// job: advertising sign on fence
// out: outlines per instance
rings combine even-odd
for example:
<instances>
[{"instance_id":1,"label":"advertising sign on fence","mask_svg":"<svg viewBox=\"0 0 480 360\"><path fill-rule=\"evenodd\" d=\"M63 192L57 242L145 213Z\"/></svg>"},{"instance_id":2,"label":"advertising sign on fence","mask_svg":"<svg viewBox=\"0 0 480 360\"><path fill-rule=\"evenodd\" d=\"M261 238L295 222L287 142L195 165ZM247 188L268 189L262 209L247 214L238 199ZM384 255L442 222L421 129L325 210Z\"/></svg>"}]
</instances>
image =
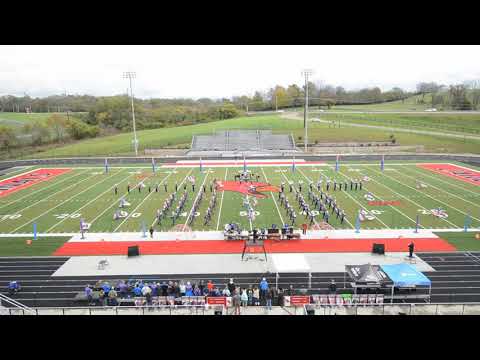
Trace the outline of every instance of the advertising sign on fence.
<instances>
[{"instance_id":1,"label":"advertising sign on fence","mask_svg":"<svg viewBox=\"0 0 480 360\"><path fill-rule=\"evenodd\" d=\"M210 305L222 305L227 306L227 298L225 297L207 297L207 304Z\"/></svg>"},{"instance_id":2,"label":"advertising sign on fence","mask_svg":"<svg viewBox=\"0 0 480 360\"><path fill-rule=\"evenodd\" d=\"M285 299L285 306L302 306L308 304L310 304L310 296L286 296Z\"/></svg>"}]
</instances>

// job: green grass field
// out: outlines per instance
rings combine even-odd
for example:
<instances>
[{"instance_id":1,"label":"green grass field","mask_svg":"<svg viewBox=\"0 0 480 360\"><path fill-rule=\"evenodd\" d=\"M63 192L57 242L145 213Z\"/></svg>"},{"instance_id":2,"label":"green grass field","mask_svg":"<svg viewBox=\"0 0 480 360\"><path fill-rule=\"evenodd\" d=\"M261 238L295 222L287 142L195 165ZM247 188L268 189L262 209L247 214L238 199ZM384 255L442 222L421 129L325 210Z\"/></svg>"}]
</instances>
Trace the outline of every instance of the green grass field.
<instances>
[{"instance_id":1,"label":"green grass field","mask_svg":"<svg viewBox=\"0 0 480 360\"><path fill-rule=\"evenodd\" d=\"M70 237L59 237L39 237L35 240L31 237L2 237L0 243L0 256L49 256L60 246L70 239ZM27 240L32 240L31 244L27 244Z\"/></svg>"},{"instance_id":2,"label":"green grass field","mask_svg":"<svg viewBox=\"0 0 480 360\"><path fill-rule=\"evenodd\" d=\"M24 113L0 112L0 125L10 126L15 128L17 127L21 127L29 122L36 121L46 121L53 113L32 113L30 114Z\"/></svg>"},{"instance_id":3,"label":"green grass field","mask_svg":"<svg viewBox=\"0 0 480 360\"><path fill-rule=\"evenodd\" d=\"M167 128L138 131L139 149L141 153L146 149L169 147L181 147L188 148L192 140L192 135L205 134L210 134L216 130L235 129L272 129L274 133L292 133L296 140L300 142L304 135L303 120L286 119L276 115L268 115L266 116L243 117L201 124L171 128ZM124 133L116 135L86 140L28 155L26 158L37 158L83 156L116 156L133 154L132 133ZM356 128L345 126L338 128L328 124L311 122L309 126L309 142L354 142L387 141L392 132L378 129ZM427 152L468 153L480 153L480 141L468 139L454 138L447 138L438 136L403 133L394 133L399 145L424 145Z\"/></svg>"},{"instance_id":4,"label":"green grass field","mask_svg":"<svg viewBox=\"0 0 480 360\"><path fill-rule=\"evenodd\" d=\"M197 168L159 169L154 175L148 167L112 167L106 175L102 167L92 168L75 167L69 172L49 180L0 198L0 233L32 233L33 223L37 224L39 233L78 233L80 218L91 225L90 232L141 232L143 222L148 227L153 224L157 231L167 231L173 228L172 219L163 220L161 225L155 225L155 214L169 194L173 192L175 183L179 184L179 193L183 193L183 184L187 182L188 198L183 215L176 224L184 223L190 214L195 216L192 230L216 230L233 221L244 227L262 227L289 222L285 209L279 206L278 194L266 192L267 198L258 199L256 219L250 224L242 203L244 197L241 193L225 191L218 194L218 202L209 225L204 225L203 220L211 195L209 185L214 180L232 180L242 168L205 168L203 173ZM283 182L293 182L295 188L302 184L304 197L308 196L308 182L329 179L343 182L368 176L371 180L363 183L363 191L328 191L335 197L340 208L346 212L346 221L342 224L332 215L329 223L336 229L354 229L356 215L361 208L366 210L376 218L362 223L362 229L379 229L414 228L417 215L419 214L421 227L441 229L463 228L467 213L472 217L472 227L480 227L480 190L477 186L419 168L412 163L388 164L384 172L380 171L378 163L342 163L339 172L335 172L333 165L309 167L298 166L294 173L290 167L248 167L254 173L260 175L260 181L279 186ZM122 195L131 204L127 209L128 218L113 221L113 214L118 208ZM206 193L197 214L191 214L192 203L202 184L206 185ZM376 200L399 201L400 205L370 206L365 196L370 191ZM431 210L440 207L448 213L448 218L441 219L432 215ZM197 185L194 193L186 178L191 175L195 176ZM296 205L294 192L290 193L287 184L286 195L292 205ZM135 186L143 179L146 186L140 193ZM297 205L297 225L304 222L306 217L298 213ZM428 186L420 190L416 188L418 179ZM132 188L131 194L125 194L128 182ZM117 183L120 194L114 195L114 187ZM160 185L158 193L154 191L156 183ZM320 216L316 216L316 221L321 222ZM163 190L166 182L168 191Z\"/></svg>"},{"instance_id":5,"label":"green grass field","mask_svg":"<svg viewBox=\"0 0 480 360\"><path fill-rule=\"evenodd\" d=\"M475 238L476 232L437 232L435 234L447 241L456 247L457 250L462 251L480 251L480 240Z\"/></svg>"},{"instance_id":6,"label":"green grass field","mask_svg":"<svg viewBox=\"0 0 480 360\"><path fill-rule=\"evenodd\" d=\"M426 109L431 108L431 95L426 93L424 100L426 104L416 103L422 98L420 95L407 98L403 101L395 101L376 104L354 105L345 105L335 106L330 109L333 111L423 111Z\"/></svg>"}]
</instances>

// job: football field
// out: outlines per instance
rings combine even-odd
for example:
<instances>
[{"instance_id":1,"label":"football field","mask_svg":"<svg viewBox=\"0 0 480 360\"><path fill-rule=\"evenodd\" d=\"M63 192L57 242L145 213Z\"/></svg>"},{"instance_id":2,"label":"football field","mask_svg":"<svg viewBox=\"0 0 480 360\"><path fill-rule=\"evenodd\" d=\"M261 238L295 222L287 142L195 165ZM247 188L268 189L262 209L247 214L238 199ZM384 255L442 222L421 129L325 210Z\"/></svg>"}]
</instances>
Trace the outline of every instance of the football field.
<instances>
[{"instance_id":1,"label":"football field","mask_svg":"<svg viewBox=\"0 0 480 360\"><path fill-rule=\"evenodd\" d=\"M155 231L170 231L188 223L191 230L223 230L225 224L234 222L246 229L270 227L273 223L279 226L292 222L281 203L278 190L284 182L285 195L297 214L295 225L296 229L303 223L311 224L311 219L302 214L295 193L300 190L313 212L314 218L311 227L323 227L322 212L315 208L308 195L311 183L312 198L323 193L335 199L337 206L347 214L343 222L330 210L329 226L335 229L354 229L359 222L361 229L414 229L418 219L420 228L445 229L460 229L467 225L474 228L480 227L480 189L478 185L478 171L465 165L405 163L396 162L386 163L382 171L379 163L340 163L337 172L335 163L299 163L295 166L278 163L256 163L249 160L245 166L252 175L251 182L241 183L234 178L244 170L242 161L234 165L206 162L202 165L164 166L158 165L154 172L151 166L126 165L109 167L108 173L103 166L93 167L73 166L37 167L19 170L0 177L0 234L32 234L35 225L38 233L46 234L63 233L79 233L80 221L90 224L89 232L139 232L154 225ZM17 186L25 176L41 169L55 170L54 176L45 177L10 192L4 185L14 180ZM162 209L163 203L172 193L176 193L175 200L158 225L156 217L157 209ZM176 220L171 217L184 191L187 195L184 207ZM210 221L206 224L204 218L215 188L217 195ZM194 211L192 204L203 193L198 209ZM248 211L245 201L247 193L253 214ZM122 197L129 205L119 209ZM114 220L114 213L124 212L120 218ZM362 188L355 189L354 184L362 181ZM358 221L359 210L363 214ZM327 180L330 184L327 192Z\"/></svg>"}]
</instances>

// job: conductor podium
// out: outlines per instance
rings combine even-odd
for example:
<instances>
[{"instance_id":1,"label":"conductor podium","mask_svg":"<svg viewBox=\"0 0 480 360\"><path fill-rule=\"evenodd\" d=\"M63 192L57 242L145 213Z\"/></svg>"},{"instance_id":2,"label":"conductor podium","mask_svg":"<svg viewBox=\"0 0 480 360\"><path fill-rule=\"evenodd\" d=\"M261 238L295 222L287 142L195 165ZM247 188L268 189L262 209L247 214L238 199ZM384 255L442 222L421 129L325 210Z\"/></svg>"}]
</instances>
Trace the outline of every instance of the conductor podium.
<instances>
[{"instance_id":1,"label":"conductor podium","mask_svg":"<svg viewBox=\"0 0 480 360\"><path fill-rule=\"evenodd\" d=\"M249 252L253 253L257 253L256 249L261 249L263 252L265 257L265 261L267 261L267 256L266 251L264 245L264 240L255 239L250 239L245 241L243 250L242 255L242 262L244 259L245 253Z\"/></svg>"}]
</instances>

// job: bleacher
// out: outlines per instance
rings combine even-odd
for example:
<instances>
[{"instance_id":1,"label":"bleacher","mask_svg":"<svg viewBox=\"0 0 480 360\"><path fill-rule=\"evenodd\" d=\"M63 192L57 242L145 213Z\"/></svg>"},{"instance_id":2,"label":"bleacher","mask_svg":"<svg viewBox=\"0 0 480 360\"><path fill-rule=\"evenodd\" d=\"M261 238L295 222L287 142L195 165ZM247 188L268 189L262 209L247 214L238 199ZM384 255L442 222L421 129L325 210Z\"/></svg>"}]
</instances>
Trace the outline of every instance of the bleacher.
<instances>
[{"instance_id":1,"label":"bleacher","mask_svg":"<svg viewBox=\"0 0 480 360\"><path fill-rule=\"evenodd\" d=\"M192 140L191 151L264 151L273 150L284 151L286 150L291 151L296 149L291 135L273 134L271 130L227 130L225 131L219 131L212 135L195 135Z\"/></svg>"}]
</instances>

